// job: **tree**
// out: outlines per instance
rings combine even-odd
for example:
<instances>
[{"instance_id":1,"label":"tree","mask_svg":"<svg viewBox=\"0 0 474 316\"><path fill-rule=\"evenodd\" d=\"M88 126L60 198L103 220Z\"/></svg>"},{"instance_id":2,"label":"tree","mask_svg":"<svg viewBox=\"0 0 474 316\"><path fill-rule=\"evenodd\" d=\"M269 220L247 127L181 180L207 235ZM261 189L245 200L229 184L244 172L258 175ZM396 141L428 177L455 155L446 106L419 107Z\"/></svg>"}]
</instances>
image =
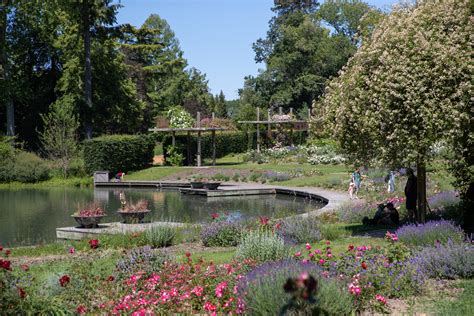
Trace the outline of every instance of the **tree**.
<instances>
[{"instance_id":1,"label":"tree","mask_svg":"<svg viewBox=\"0 0 474 316\"><path fill-rule=\"evenodd\" d=\"M336 79L330 83L324 99L326 121L343 148L354 162L368 164L375 158L392 166L399 166L416 164L418 176L418 220L426 221L426 165L432 160L431 149L436 142L445 139L454 144L462 135L468 134L472 144L472 130L465 131L471 125L470 102L472 73L470 36L474 32L468 0L457 1L453 0L442 1L424 0L413 6L396 9L377 26L370 39L363 44ZM470 149L464 147L461 152Z\"/></svg>"},{"instance_id":2,"label":"tree","mask_svg":"<svg viewBox=\"0 0 474 316\"><path fill-rule=\"evenodd\" d=\"M213 112L217 115L215 116L223 118L227 117L226 103L225 96L222 90L221 90L218 96L217 94L215 98L215 103L213 108Z\"/></svg>"},{"instance_id":3,"label":"tree","mask_svg":"<svg viewBox=\"0 0 474 316\"><path fill-rule=\"evenodd\" d=\"M79 126L79 122L74 114L74 100L71 98L64 98L52 104L50 108L50 112L41 116L45 127L44 131L39 133L41 141L45 150L50 158L59 161L60 166L64 177L68 176L68 173L70 162L77 152L77 130Z\"/></svg>"},{"instance_id":4,"label":"tree","mask_svg":"<svg viewBox=\"0 0 474 316\"><path fill-rule=\"evenodd\" d=\"M4 102L6 109L7 124L6 135L9 136L15 136L15 122L14 105L12 100L9 85L10 87L10 74L9 63L7 53L7 32L8 16L10 9L8 0L1 0L0 5L0 81L1 79L0 87L2 91L0 97Z\"/></svg>"}]
</instances>

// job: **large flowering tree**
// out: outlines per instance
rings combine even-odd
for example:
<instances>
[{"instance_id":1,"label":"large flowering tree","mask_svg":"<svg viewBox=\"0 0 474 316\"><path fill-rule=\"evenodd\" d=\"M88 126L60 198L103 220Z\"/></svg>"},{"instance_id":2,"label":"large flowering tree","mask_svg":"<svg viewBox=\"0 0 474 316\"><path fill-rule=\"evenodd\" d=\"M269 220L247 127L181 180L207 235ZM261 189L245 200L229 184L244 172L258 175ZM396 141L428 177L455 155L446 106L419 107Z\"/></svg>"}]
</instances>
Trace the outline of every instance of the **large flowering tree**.
<instances>
[{"instance_id":1,"label":"large flowering tree","mask_svg":"<svg viewBox=\"0 0 474 316\"><path fill-rule=\"evenodd\" d=\"M383 19L373 32L371 39L364 42L357 52L341 72L339 77L333 80L328 87L323 103L327 122L342 146L355 163L367 163L375 158L391 165L416 165L418 176L418 205L420 220L424 221L426 212L426 165L431 159L431 149L439 140L446 140L452 144L457 140L462 131L470 128L472 117L470 101L472 73L471 45L474 32L469 0L420 0L416 5L399 7ZM468 130L468 143L472 144L472 131Z\"/></svg>"}]
</instances>

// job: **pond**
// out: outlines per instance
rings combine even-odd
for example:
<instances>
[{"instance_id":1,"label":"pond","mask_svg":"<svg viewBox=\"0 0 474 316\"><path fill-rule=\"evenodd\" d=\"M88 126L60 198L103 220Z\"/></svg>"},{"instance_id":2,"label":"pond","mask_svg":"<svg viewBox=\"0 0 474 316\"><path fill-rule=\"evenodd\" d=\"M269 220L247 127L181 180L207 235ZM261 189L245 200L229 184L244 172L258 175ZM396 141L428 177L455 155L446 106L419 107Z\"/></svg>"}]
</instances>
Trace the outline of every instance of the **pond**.
<instances>
[{"instance_id":1,"label":"pond","mask_svg":"<svg viewBox=\"0 0 474 316\"><path fill-rule=\"evenodd\" d=\"M199 223L204 223L211 220L211 214L217 212L228 212L234 216L246 219L261 216L267 216L271 218L285 217L293 214L304 213L322 207L322 203L288 195L258 195L250 196L210 198L192 195L183 195L173 190L133 189L113 189L103 188L89 189L67 188L0 190L0 245L5 246L32 245L56 240L56 227L75 226L76 222L70 215L80 207L95 202L103 206L108 216L103 222L115 222L121 220L116 212L120 205L119 195L121 191L125 194L127 200L137 201L142 198L147 200L152 211L147 217L151 221L169 220L178 222Z\"/></svg>"}]
</instances>

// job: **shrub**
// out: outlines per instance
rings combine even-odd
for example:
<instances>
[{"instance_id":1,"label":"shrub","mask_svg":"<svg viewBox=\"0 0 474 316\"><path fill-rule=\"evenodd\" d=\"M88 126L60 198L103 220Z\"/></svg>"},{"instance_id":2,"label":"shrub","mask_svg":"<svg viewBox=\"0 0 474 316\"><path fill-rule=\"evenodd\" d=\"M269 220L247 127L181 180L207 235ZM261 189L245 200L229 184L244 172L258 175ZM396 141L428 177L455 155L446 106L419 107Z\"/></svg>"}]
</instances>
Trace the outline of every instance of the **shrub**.
<instances>
[{"instance_id":1,"label":"shrub","mask_svg":"<svg viewBox=\"0 0 474 316\"><path fill-rule=\"evenodd\" d=\"M464 238L464 234L461 228L450 221L441 220L439 221L430 221L425 224L410 224L401 227L395 232L399 239L401 241L407 244L415 246L427 246L434 245L435 242L439 242L444 244L451 240L454 242L461 242Z\"/></svg>"},{"instance_id":2,"label":"shrub","mask_svg":"<svg viewBox=\"0 0 474 316\"><path fill-rule=\"evenodd\" d=\"M313 216L307 216L305 217L292 217L284 220L281 224L280 228L277 233L284 238L285 241L296 244L301 244L307 242L319 241L321 238L321 234L319 228L318 229L319 222L317 218Z\"/></svg>"},{"instance_id":3,"label":"shrub","mask_svg":"<svg viewBox=\"0 0 474 316\"><path fill-rule=\"evenodd\" d=\"M241 259L251 259L258 262L273 261L288 258L290 255L289 247L285 246L283 238L271 232L265 231L250 231L252 232L245 233L237 249L236 256Z\"/></svg>"},{"instance_id":4,"label":"shrub","mask_svg":"<svg viewBox=\"0 0 474 316\"><path fill-rule=\"evenodd\" d=\"M471 243L456 243L449 240L445 245L438 243L438 245L422 248L419 252L414 255L415 261L426 275L433 278L453 279L458 278L472 278L474 275L474 245Z\"/></svg>"},{"instance_id":5,"label":"shrub","mask_svg":"<svg viewBox=\"0 0 474 316\"><path fill-rule=\"evenodd\" d=\"M149 272L157 271L162 267L165 262L169 262L172 258L166 252L160 251L153 251L149 245L144 247L134 248L129 252L125 254L122 258L118 260L116 264L116 268L117 274L119 278L127 277L139 271Z\"/></svg>"},{"instance_id":6,"label":"shrub","mask_svg":"<svg viewBox=\"0 0 474 316\"><path fill-rule=\"evenodd\" d=\"M232 222L220 221L218 222L214 222L203 227L201 234L201 239L204 246L209 247L224 247L237 246L241 238L241 228L240 224Z\"/></svg>"},{"instance_id":7,"label":"shrub","mask_svg":"<svg viewBox=\"0 0 474 316\"><path fill-rule=\"evenodd\" d=\"M80 158L74 158L70 163L69 167L68 174L73 177L83 177L87 175L86 169L85 168L84 159Z\"/></svg>"},{"instance_id":8,"label":"shrub","mask_svg":"<svg viewBox=\"0 0 474 316\"><path fill-rule=\"evenodd\" d=\"M172 128L188 128L193 126L194 124L194 120L190 113L186 111L183 107L179 106L174 106L169 108L166 115L169 120L169 126Z\"/></svg>"},{"instance_id":9,"label":"shrub","mask_svg":"<svg viewBox=\"0 0 474 316\"><path fill-rule=\"evenodd\" d=\"M12 171L14 162L15 152L14 148L12 147L10 143L2 141L0 141L0 182L8 182L13 180L13 175Z\"/></svg>"},{"instance_id":10,"label":"shrub","mask_svg":"<svg viewBox=\"0 0 474 316\"><path fill-rule=\"evenodd\" d=\"M303 263L292 260L285 260L276 262L268 262L263 264L249 272L238 284L238 291L240 299L244 301L245 308L245 312L251 315L279 315L291 296L285 292L283 286L288 278L293 278L298 277L301 273L306 272L318 280L318 286L315 303L308 302L299 306L297 311L304 315L347 315L351 314L354 308L353 299L346 289L346 284L333 279L325 279L321 277L322 270L316 264L310 263Z\"/></svg>"},{"instance_id":11,"label":"shrub","mask_svg":"<svg viewBox=\"0 0 474 316\"><path fill-rule=\"evenodd\" d=\"M166 224L164 225L156 226L149 229L145 231L145 237L147 241L152 247L157 248L171 246L175 237L177 233L176 228Z\"/></svg>"},{"instance_id":12,"label":"shrub","mask_svg":"<svg viewBox=\"0 0 474 316\"><path fill-rule=\"evenodd\" d=\"M154 141L152 137L140 135L110 135L91 139L84 142L84 160L87 172L91 173L98 170L107 170L113 173L120 171L129 171L142 169L151 165L153 159Z\"/></svg>"},{"instance_id":13,"label":"shrub","mask_svg":"<svg viewBox=\"0 0 474 316\"><path fill-rule=\"evenodd\" d=\"M13 180L29 183L41 181L46 180L50 177L49 174L49 168L46 162L34 154L26 152L19 152L16 156L12 172Z\"/></svg>"}]
</instances>

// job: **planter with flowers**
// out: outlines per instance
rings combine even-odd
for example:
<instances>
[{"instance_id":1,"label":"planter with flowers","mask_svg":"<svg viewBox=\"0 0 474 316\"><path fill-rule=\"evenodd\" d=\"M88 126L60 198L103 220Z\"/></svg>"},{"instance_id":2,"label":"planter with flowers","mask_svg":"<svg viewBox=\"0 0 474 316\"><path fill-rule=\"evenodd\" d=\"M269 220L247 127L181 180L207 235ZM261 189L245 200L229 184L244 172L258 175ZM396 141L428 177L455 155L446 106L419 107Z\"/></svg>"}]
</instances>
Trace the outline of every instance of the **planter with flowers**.
<instances>
[{"instance_id":1,"label":"planter with flowers","mask_svg":"<svg viewBox=\"0 0 474 316\"><path fill-rule=\"evenodd\" d=\"M148 202L143 199L134 204L132 203L128 203L122 200L121 207L116 213L120 214L123 220L122 222L126 224L134 224L143 223L143 220L146 215L152 211L148 209Z\"/></svg>"},{"instance_id":2,"label":"planter with flowers","mask_svg":"<svg viewBox=\"0 0 474 316\"><path fill-rule=\"evenodd\" d=\"M81 209L74 213L72 216L80 226L82 228L96 228L99 224L103 217L107 216L106 215L102 208L94 205Z\"/></svg>"}]
</instances>

